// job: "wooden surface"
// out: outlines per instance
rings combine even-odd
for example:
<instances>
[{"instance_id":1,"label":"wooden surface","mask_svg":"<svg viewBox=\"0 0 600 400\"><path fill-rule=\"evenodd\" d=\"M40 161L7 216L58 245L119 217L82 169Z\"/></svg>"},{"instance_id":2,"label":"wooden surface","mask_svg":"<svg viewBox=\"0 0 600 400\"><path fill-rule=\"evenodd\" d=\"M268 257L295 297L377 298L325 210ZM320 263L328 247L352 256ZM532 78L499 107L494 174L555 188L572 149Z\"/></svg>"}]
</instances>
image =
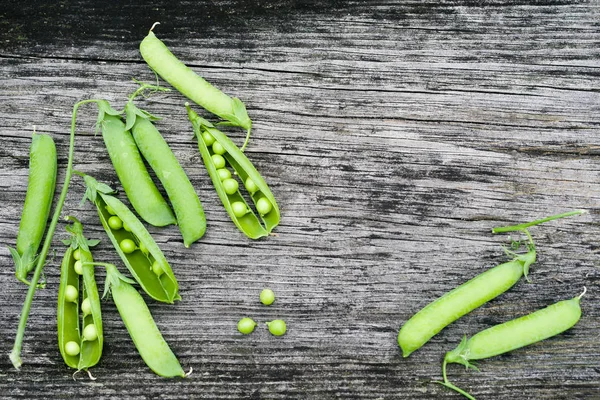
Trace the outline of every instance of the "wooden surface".
<instances>
[{"instance_id":1,"label":"wooden surface","mask_svg":"<svg viewBox=\"0 0 600 400\"><path fill-rule=\"evenodd\" d=\"M0 264L0 398L7 398L406 399L448 399L460 396L431 382L440 378L443 354L457 345L462 336L528 313L588 289L580 322L572 330L545 341L480 363L480 373L450 365L448 378L480 399L600 399L600 275L598 258L600 182L600 8L596 1L470 1L276 2L208 1L116 6L93 1L29 2L9 0L0 4ZM65 367L56 344L56 305L64 223L59 225L45 272L49 284L35 296L24 344L22 370L14 370L8 358L26 288L16 281L8 246L14 246L27 180L31 130L51 134L57 143L61 183L64 176L72 105L79 100L104 97L119 109L135 87L130 78L155 79L136 49L154 21L162 22L155 32L184 61L216 86L245 102L255 127L246 153L270 185L282 210L281 224L269 238L253 242L239 233L224 211L206 173L183 108L184 98L174 91L138 103L163 118L157 125L187 172L204 205L208 222L207 235L186 250L176 227L151 230L179 280L183 301L171 306L147 300L156 321L186 370L194 368L187 380L169 380L153 375L138 355L111 301L104 301L105 347L102 361L93 369L94 381ZM517 223L576 208L590 209L590 214L532 228L539 260L532 268L530 285L523 280L505 294L448 327L408 359L403 359L395 340L400 325L431 300L507 258L501 249L509 235L491 236L492 226ZM93 136L96 107L86 105L79 114L75 167L115 187L119 185L100 137ZM82 180L74 177L63 215L74 214L83 221L88 237L103 239L95 252L95 259L120 264L90 205L78 205L84 191ZM283 317L290 327L285 337L270 336L262 322ZM236 332L236 322L247 315L262 323L252 335L242 336ZM278 301L268 308L257 301L263 287L273 287ZM240 130L228 131L237 144L244 140ZM104 272L97 271L102 289Z\"/></svg>"}]
</instances>

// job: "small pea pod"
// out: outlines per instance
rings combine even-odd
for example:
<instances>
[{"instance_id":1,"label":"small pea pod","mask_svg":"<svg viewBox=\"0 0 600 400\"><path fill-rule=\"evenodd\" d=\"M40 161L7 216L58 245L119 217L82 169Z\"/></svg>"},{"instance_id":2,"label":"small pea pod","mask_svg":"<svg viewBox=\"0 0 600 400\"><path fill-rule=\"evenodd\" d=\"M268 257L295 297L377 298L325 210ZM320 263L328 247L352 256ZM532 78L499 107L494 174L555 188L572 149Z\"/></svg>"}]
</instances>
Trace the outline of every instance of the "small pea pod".
<instances>
[{"instance_id":1,"label":"small pea pod","mask_svg":"<svg viewBox=\"0 0 600 400\"><path fill-rule=\"evenodd\" d=\"M103 265L106 269L105 295L110 291L114 302L125 325L140 355L149 368L157 374L164 377L182 377L186 376L178 360L163 337L141 295L131 284L135 283L121 274L113 264L95 263L95 265Z\"/></svg>"},{"instance_id":2,"label":"small pea pod","mask_svg":"<svg viewBox=\"0 0 600 400\"><path fill-rule=\"evenodd\" d=\"M103 138L116 173L131 204L141 218L150 224L156 226L165 226L177 222L170 207L159 191L149 175L142 158L130 131L125 129L125 124L117 114L107 112L101 123ZM106 107L112 110L106 101Z\"/></svg>"},{"instance_id":3,"label":"small pea pod","mask_svg":"<svg viewBox=\"0 0 600 400\"><path fill-rule=\"evenodd\" d=\"M447 379L446 370L446 365L450 363L459 363L469 368L478 369L469 361L484 359L509 352L516 349L527 346L559 334L573 327L579 320L581 316L580 300L586 292L585 288L582 294L569 300L564 300L522 317L491 327L480 332L469 339L465 336L459 346L445 355L442 368L444 382L437 382L462 394L469 399L475 399L470 394L455 386Z\"/></svg>"},{"instance_id":4,"label":"small pea pod","mask_svg":"<svg viewBox=\"0 0 600 400\"><path fill-rule=\"evenodd\" d=\"M27 276L34 268L37 257L37 253L45 231L54 195L57 172L57 157L55 143L49 135L37 134L34 131L30 151L28 185L15 248L9 248L16 267L16 275L19 280L29 285L30 283Z\"/></svg>"},{"instance_id":5,"label":"small pea pod","mask_svg":"<svg viewBox=\"0 0 600 400\"><path fill-rule=\"evenodd\" d=\"M211 123L200 117L186 104L188 115L198 139L198 146L207 170L219 197L235 225L250 238L255 239L268 235L280 222L280 212L276 201L266 182L246 156L226 135L214 127ZM238 189L240 185L233 177L227 166L231 167L246 188L257 212L250 207Z\"/></svg>"},{"instance_id":6,"label":"small pea pod","mask_svg":"<svg viewBox=\"0 0 600 400\"><path fill-rule=\"evenodd\" d=\"M126 105L127 127L131 127L131 131L136 144L142 154L156 174L166 191L175 212L179 228L183 237L185 247L188 247L204 235L206 228L206 220L200 200L188 177L164 139L151 121L154 117L144 111L139 109L131 101Z\"/></svg>"},{"instance_id":7,"label":"small pea pod","mask_svg":"<svg viewBox=\"0 0 600 400\"><path fill-rule=\"evenodd\" d=\"M93 246L99 242L84 238L82 224L74 217L70 216L66 218L73 223L67 227L67 231L71 234L71 238L63 242L69 246L63 258L61 266L61 278L59 287L57 313L57 326L59 350L66 364L70 367L79 370L85 370L97 364L101 357L103 345L103 329L99 297L92 264L93 260L89 247ZM80 285L80 276L84 278Z\"/></svg>"},{"instance_id":8,"label":"small pea pod","mask_svg":"<svg viewBox=\"0 0 600 400\"><path fill-rule=\"evenodd\" d=\"M246 147L250 134L252 122L249 117L244 103L238 99L230 97L198 75L173 55L163 42L157 38L151 29L140 45L140 53L150 68L185 96L210 112L225 120L228 125L243 127L247 132L247 137L242 149Z\"/></svg>"},{"instance_id":9,"label":"small pea pod","mask_svg":"<svg viewBox=\"0 0 600 400\"><path fill-rule=\"evenodd\" d=\"M111 195L114 191L106 185L98 182L91 176L79 173L84 179L87 187L85 196L96 205L101 222L108 236L121 259L135 279L149 296L158 301L169 303L182 299L178 293L178 283L164 255L150 234L144 226L128 207L115 197Z\"/></svg>"}]
</instances>

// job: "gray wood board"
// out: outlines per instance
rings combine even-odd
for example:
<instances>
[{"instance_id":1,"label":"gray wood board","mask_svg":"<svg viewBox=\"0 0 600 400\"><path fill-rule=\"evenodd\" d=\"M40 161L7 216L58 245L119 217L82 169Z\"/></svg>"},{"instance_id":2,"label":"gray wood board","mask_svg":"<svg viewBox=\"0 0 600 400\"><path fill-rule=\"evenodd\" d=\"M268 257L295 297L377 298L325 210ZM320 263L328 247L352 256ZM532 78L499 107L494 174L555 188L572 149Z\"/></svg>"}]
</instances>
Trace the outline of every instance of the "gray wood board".
<instances>
[{"instance_id":1,"label":"gray wood board","mask_svg":"<svg viewBox=\"0 0 600 400\"><path fill-rule=\"evenodd\" d=\"M219 1L117 5L83 1L50 3L6 2L0 7L0 186L0 287L0 398L191 398L406 399L459 398L457 394L431 382L440 379L443 354L456 346L462 337L578 294L587 286L582 318L574 328L548 340L480 363L480 373L451 365L448 377L480 399L600 399L598 216L600 196L600 85L600 9L595 1L387 2L245 2ZM47 288L36 293L25 338L22 371L14 370L8 358L27 288L17 282L7 246L14 246L27 184L29 146L32 129L53 135L59 154L59 188L64 178L72 107L79 100L104 97L119 109L136 86L130 78L155 79L137 51L139 43L154 21L161 21L155 32L186 64L224 91L245 101L255 126L246 154L270 184L282 210L281 224L271 237L252 242L240 233L227 216L207 176L183 106L185 99L174 90L137 103L163 119L156 124L182 165L202 200L208 223L207 235L187 250L176 227L149 228L176 272L183 300L172 306L147 300L156 321L184 368L195 370L187 380L155 377L138 355L112 302L104 300L105 347L102 360L92 371L95 381L64 366L56 344L56 306L64 222L59 223L46 270ZM509 244L509 235L491 235L492 226L517 223L580 207L591 213L531 228L539 253L528 284L523 280L506 293L448 327L408 359L402 356L395 339L402 323L430 301L507 258L500 246ZM83 106L78 116L75 167L119 189L120 185L100 137L94 136L95 106ZM102 239L94 258L122 266L90 205L78 205L85 189L80 178L74 177L63 213L80 217L89 237ZM290 329L285 337L271 337L263 323L274 318L285 318ZM252 335L237 334L236 322L247 315L261 323ZM260 304L257 296L263 287L273 287L278 299L270 308ZM240 145L245 134L229 128L228 134ZM97 270L101 289L104 272Z\"/></svg>"}]
</instances>

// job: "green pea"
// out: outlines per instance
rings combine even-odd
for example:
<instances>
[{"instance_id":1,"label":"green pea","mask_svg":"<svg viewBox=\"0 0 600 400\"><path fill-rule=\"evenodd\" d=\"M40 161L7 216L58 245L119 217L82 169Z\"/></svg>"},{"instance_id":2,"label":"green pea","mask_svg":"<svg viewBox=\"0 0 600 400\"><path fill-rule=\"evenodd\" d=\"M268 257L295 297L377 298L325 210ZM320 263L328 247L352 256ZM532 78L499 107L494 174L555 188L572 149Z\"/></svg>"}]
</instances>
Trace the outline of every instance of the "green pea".
<instances>
[{"instance_id":1,"label":"green pea","mask_svg":"<svg viewBox=\"0 0 600 400\"><path fill-rule=\"evenodd\" d=\"M65 290L65 301L70 302L76 302L78 298L78 290L75 286L71 285L68 285Z\"/></svg>"},{"instance_id":2,"label":"green pea","mask_svg":"<svg viewBox=\"0 0 600 400\"><path fill-rule=\"evenodd\" d=\"M152 270L157 276L161 276L164 272L164 270L163 268L158 261L154 261L152 265Z\"/></svg>"},{"instance_id":3,"label":"green pea","mask_svg":"<svg viewBox=\"0 0 600 400\"><path fill-rule=\"evenodd\" d=\"M267 305L267 306L272 304L275 300L275 295L273 291L269 288L264 288L261 292L259 297L262 304Z\"/></svg>"},{"instance_id":4,"label":"green pea","mask_svg":"<svg viewBox=\"0 0 600 400\"><path fill-rule=\"evenodd\" d=\"M270 201L265 197L261 197L256 203L256 208L258 212L262 215L265 215L269 213L272 209L272 205Z\"/></svg>"},{"instance_id":5,"label":"green pea","mask_svg":"<svg viewBox=\"0 0 600 400\"><path fill-rule=\"evenodd\" d=\"M140 242L139 245L139 249L143 254L147 256L149 253L149 252L146 246L143 242Z\"/></svg>"},{"instance_id":6,"label":"green pea","mask_svg":"<svg viewBox=\"0 0 600 400\"><path fill-rule=\"evenodd\" d=\"M238 188L238 184L237 180L230 178L223 180L223 187L226 193L230 195L231 195L237 192Z\"/></svg>"},{"instance_id":7,"label":"green pea","mask_svg":"<svg viewBox=\"0 0 600 400\"><path fill-rule=\"evenodd\" d=\"M71 356L75 356L79 354L80 352L80 347L78 343L74 341L70 341L65 344L65 351L67 355Z\"/></svg>"},{"instance_id":8,"label":"green pea","mask_svg":"<svg viewBox=\"0 0 600 400\"><path fill-rule=\"evenodd\" d=\"M115 211L110 207L108 206L106 206L106 210L109 214L114 215L116 215Z\"/></svg>"},{"instance_id":9,"label":"green pea","mask_svg":"<svg viewBox=\"0 0 600 400\"><path fill-rule=\"evenodd\" d=\"M274 320L266 323L268 327L270 333L275 336L281 336L285 334L287 329L285 321L281 320Z\"/></svg>"},{"instance_id":10,"label":"green pea","mask_svg":"<svg viewBox=\"0 0 600 400\"><path fill-rule=\"evenodd\" d=\"M92 322L86 326L85 327L83 331L83 338L88 341L93 341L97 339L98 338L98 334L95 326Z\"/></svg>"},{"instance_id":11,"label":"green pea","mask_svg":"<svg viewBox=\"0 0 600 400\"><path fill-rule=\"evenodd\" d=\"M212 150L214 154L217 154L222 155L226 153L226 151L224 147L218 142L215 141L212 146Z\"/></svg>"},{"instance_id":12,"label":"green pea","mask_svg":"<svg viewBox=\"0 0 600 400\"><path fill-rule=\"evenodd\" d=\"M202 134L202 138L205 143L207 147L212 145L215 141L215 138L207 131L206 131Z\"/></svg>"},{"instance_id":13,"label":"green pea","mask_svg":"<svg viewBox=\"0 0 600 400\"><path fill-rule=\"evenodd\" d=\"M77 260L74 264L74 270L78 275L82 275L83 273L83 269L81 260Z\"/></svg>"},{"instance_id":14,"label":"green pea","mask_svg":"<svg viewBox=\"0 0 600 400\"><path fill-rule=\"evenodd\" d=\"M131 232L131 229L127 223L123 222L123 226L122 226L125 231L130 232Z\"/></svg>"},{"instance_id":15,"label":"green pea","mask_svg":"<svg viewBox=\"0 0 600 400\"><path fill-rule=\"evenodd\" d=\"M223 156L218 154L213 154L212 156L212 160L214 164L216 169L220 169L225 167L226 163L226 162Z\"/></svg>"},{"instance_id":16,"label":"green pea","mask_svg":"<svg viewBox=\"0 0 600 400\"><path fill-rule=\"evenodd\" d=\"M244 318L243 318L238 322L237 327L238 331L243 334L249 334L253 332L257 324L257 323L250 318L246 317Z\"/></svg>"},{"instance_id":17,"label":"green pea","mask_svg":"<svg viewBox=\"0 0 600 400\"><path fill-rule=\"evenodd\" d=\"M136 249L137 247L134 241L130 239L123 239L119 244L119 246L124 253L127 254L133 253Z\"/></svg>"},{"instance_id":18,"label":"green pea","mask_svg":"<svg viewBox=\"0 0 600 400\"><path fill-rule=\"evenodd\" d=\"M77 249L73 251L73 258L76 260L80 260L81 258L80 251L81 250Z\"/></svg>"},{"instance_id":19,"label":"green pea","mask_svg":"<svg viewBox=\"0 0 600 400\"><path fill-rule=\"evenodd\" d=\"M91 308L91 304L89 298L86 298L82 301L81 306L81 311L83 312L84 316L87 315L91 314L92 310Z\"/></svg>"},{"instance_id":20,"label":"green pea","mask_svg":"<svg viewBox=\"0 0 600 400\"><path fill-rule=\"evenodd\" d=\"M253 194L257 191L259 190L259 189L255 182L249 177L248 177L245 182L245 187L247 191L251 194Z\"/></svg>"},{"instance_id":21,"label":"green pea","mask_svg":"<svg viewBox=\"0 0 600 400\"><path fill-rule=\"evenodd\" d=\"M221 181L223 181L231 177L232 176L230 171L226 168L222 168L217 170L217 173Z\"/></svg>"},{"instance_id":22,"label":"green pea","mask_svg":"<svg viewBox=\"0 0 600 400\"><path fill-rule=\"evenodd\" d=\"M121 219L118 216L114 215L110 217L107 222L110 228L114 230L119 230L123 228L123 223Z\"/></svg>"},{"instance_id":23,"label":"green pea","mask_svg":"<svg viewBox=\"0 0 600 400\"><path fill-rule=\"evenodd\" d=\"M245 203L241 201L236 201L231 204L231 207L234 215L238 218L240 218L244 216L248 211L248 209Z\"/></svg>"}]
</instances>

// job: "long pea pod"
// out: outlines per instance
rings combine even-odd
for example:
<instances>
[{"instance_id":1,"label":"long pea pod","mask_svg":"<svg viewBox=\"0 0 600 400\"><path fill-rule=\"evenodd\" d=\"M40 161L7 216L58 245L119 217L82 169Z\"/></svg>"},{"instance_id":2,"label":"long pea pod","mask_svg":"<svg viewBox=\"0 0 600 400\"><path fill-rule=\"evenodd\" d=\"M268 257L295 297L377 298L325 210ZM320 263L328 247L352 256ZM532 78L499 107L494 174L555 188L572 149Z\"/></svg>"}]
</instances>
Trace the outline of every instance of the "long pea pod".
<instances>
[{"instance_id":1,"label":"long pea pod","mask_svg":"<svg viewBox=\"0 0 600 400\"><path fill-rule=\"evenodd\" d=\"M181 299L178 290L178 283L166 258L150 234L141 222L125 204L115 197L111 195L114 191L106 185L98 182L91 176L79 173L83 177L87 187L86 192L86 198L96 205L99 217L104 229L121 259L135 279L149 296L158 301L170 303ZM121 222L121 227L116 228L108 222L111 217L117 217ZM124 250L123 242L135 243L135 248Z\"/></svg>"},{"instance_id":2,"label":"long pea pod","mask_svg":"<svg viewBox=\"0 0 600 400\"><path fill-rule=\"evenodd\" d=\"M101 124L103 138L116 173L131 204L141 218L150 224L156 226L166 226L177 222L170 207L150 177L142 158L130 131L125 128L125 124L118 114L107 112ZM106 101L105 108L112 110Z\"/></svg>"},{"instance_id":3,"label":"long pea pod","mask_svg":"<svg viewBox=\"0 0 600 400\"><path fill-rule=\"evenodd\" d=\"M212 113L227 121L228 125L243 127L248 132L242 150L246 148L250 135L252 122L249 117L244 103L237 98L230 97L198 75L176 57L172 53L162 41L158 39L152 30L155 24L140 44L140 53L150 68L185 96Z\"/></svg>"},{"instance_id":4,"label":"long pea pod","mask_svg":"<svg viewBox=\"0 0 600 400\"><path fill-rule=\"evenodd\" d=\"M126 128L130 128L137 146L144 157L156 174L166 191L175 213L178 225L184 241L184 246L188 247L203 236L206 230L206 220L203 208L199 198L187 175L164 139L151 121L154 117L144 111L139 109L130 101L126 106L127 124Z\"/></svg>"},{"instance_id":5,"label":"long pea pod","mask_svg":"<svg viewBox=\"0 0 600 400\"><path fill-rule=\"evenodd\" d=\"M8 247L15 263L16 271L16 277L21 281L29 285L30 283L27 279L28 274L34 269L38 250L46 228L50 212L56 184L57 168L57 157L55 143L49 135L37 134L34 131L30 149L28 185L16 242L16 249Z\"/></svg>"},{"instance_id":6,"label":"long pea pod","mask_svg":"<svg viewBox=\"0 0 600 400\"><path fill-rule=\"evenodd\" d=\"M75 139L76 121L77 114L79 107L85 104L100 102L96 99L90 99L81 101L75 104L73 108L72 114L67 167L63 184L60 195L55 208L52 219L48 227L42 248L38 256L36 265L22 309L12 350L9 356L12 364L17 370L22 366L21 354L22 344L32 303L52 241L67 194L73 171L73 160ZM102 120L104 112L99 108L98 122Z\"/></svg>"},{"instance_id":7,"label":"long pea pod","mask_svg":"<svg viewBox=\"0 0 600 400\"><path fill-rule=\"evenodd\" d=\"M478 369L471 361L484 359L506 353L519 348L527 346L559 334L573 327L579 320L581 316L580 300L586 292L585 288L582 294L569 300L564 300L532 313L486 329L476 334L469 339L465 336L459 345L453 350L446 353L442 367L443 381L436 381L472 400L476 400L473 396L451 383L448 379L446 373L446 366L450 363L458 363L473 369Z\"/></svg>"},{"instance_id":8,"label":"long pea pod","mask_svg":"<svg viewBox=\"0 0 600 400\"><path fill-rule=\"evenodd\" d=\"M149 368L157 374L164 377L182 377L186 376L178 360L164 339L140 293L130 284L135 282L122 275L113 264L95 263L93 265L105 266L106 270L106 279L104 295L110 292L120 315L140 355Z\"/></svg>"},{"instance_id":9,"label":"long pea pod","mask_svg":"<svg viewBox=\"0 0 600 400\"><path fill-rule=\"evenodd\" d=\"M69 245L66 251L61 266L61 277L58 295L57 318L57 326L59 350L66 364L70 367L79 370L85 370L97 364L102 354L103 342L103 329L100 304L100 299L98 294L93 265L93 258L89 248L99 242L84 238L82 224L74 217L70 216L66 218L73 223L66 230L71 233L71 238L63 242ZM80 275L83 279L83 285L80 284Z\"/></svg>"},{"instance_id":10,"label":"long pea pod","mask_svg":"<svg viewBox=\"0 0 600 400\"><path fill-rule=\"evenodd\" d=\"M264 179L242 151L223 133L214 127L211 123L200 117L186 103L187 112L198 140L198 146L204 162L215 189L225 208L235 225L250 238L255 239L268 235L280 222L280 212L275 198ZM250 207L238 189L240 185L233 177L227 166L231 167L242 183L248 189L250 182L253 186L249 193L257 213ZM219 161L221 156L226 165L216 165L215 158ZM215 143L221 146L221 150L215 153ZM224 184L233 183L231 190ZM223 178L220 173L225 172L228 177ZM260 209L266 204L266 209Z\"/></svg>"}]
</instances>

